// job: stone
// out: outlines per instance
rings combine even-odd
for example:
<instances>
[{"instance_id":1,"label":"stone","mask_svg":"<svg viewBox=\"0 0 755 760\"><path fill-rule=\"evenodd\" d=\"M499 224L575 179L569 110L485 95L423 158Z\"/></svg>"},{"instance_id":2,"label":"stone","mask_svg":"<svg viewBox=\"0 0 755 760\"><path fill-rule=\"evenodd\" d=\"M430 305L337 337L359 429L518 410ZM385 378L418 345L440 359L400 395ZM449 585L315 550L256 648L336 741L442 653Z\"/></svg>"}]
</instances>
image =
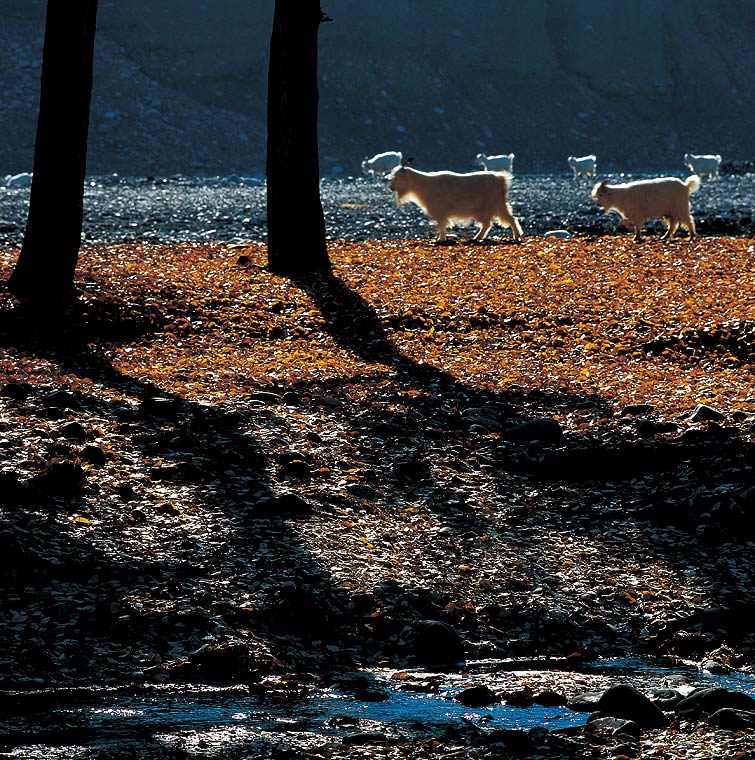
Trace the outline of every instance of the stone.
<instances>
[{"instance_id":1,"label":"stone","mask_svg":"<svg viewBox=\"0 0 755 760\"><path fill-rule=\"evenodd\" d=\"M721 421L726 418L723 413L705 404L699 404L694 410L691 416L691 420L694 422L713 421Z\"/></svg>"},{"instance_id":2,"label":"stone","mask_svg":"<svg viewBox=\"0 0 755 760\"><path fill-rule=\"evenodd\" d=\"M606 690L601 696L597 705L598 710L608 716L634 721L641 727L654 728L661 728L667 726L669 721L662 711L646 696L633 687L625 684L620 684Z\"/></svg>"},{"instance_id":3,"label":"stone","mask_svg":"<svg viewBox=\"0 0 755 760\"><path fill-rule=\"evenodd\" d=\"M501 426L500 415L493 409L483 407L481 408L471 408L467 409L462 412L462 419L466 421L471 427L476 426L482 427L486 431L494 432L500 430Z\"/></svg>"},{"instance_id":4,"label":"stone","mask_svg":"<svg viewBox=\"0 0 755 760\"><path fill-rule=\"evenodd\" d=\"M702 714L712 714L722 709L731 708L729 709L755 711L755 699L747 694L727 689L723 687L710 687L695 690L677 705L676 710L680 715L698 717Z\"/></svg>"},{"instance_id":5,"label":"stone","mask_svg":"<svg viewBox=\"0 0 755 760\"><path fill-rule=\"evenodd\" d=\"M0 506L16 506L22 504L29 495L28 489L25 483L21 481L15 473L9 472L0 472Z\"/></svg>"},{"instance_id":6,"label":"stone","mask_svg":"<svg viewBox=\"0 0 755 760\"><path fill-rule=\"evenodd\" d=\"M301 516L307 516L312 514L314 510L312 506L308 501L294 493L281 493L283 494L262 499L251 505L251 511L250 516L258 518L265 518Z\"/></svg>"},{"instance_id":7,"label":"stone","mask_svg":"<svg viewBox=\"0 0 755 760\"><path fill-rule=\"evenodd\" d=\"M662 688L651 689L648 693L649 698L663 711L670 711L674 710L681 700L684 698L680 692L674 689Z\"/></svg>"},{"instance_id":8,"label":"stone","mask_svg":"<svg viewBox=\"0 0 755 760\"><path fill-rule=\"evenodd\" d=\"M623 408L620 413L621 416L644 416L650 413L654 409L653 405L641 403L627 405Z\"/></svg>"},{"instance_id":9,"label":"stone","mask_svg":"<svg viewBox=\"0 0 755 760\"><path fill-rule=\"evenodd\" d=\"M104 465L107 460L107 456L104 450L98 446L93 444L88 444L82 447L80 455L83 460L95 465Z\"/></svg>"},{"instance_id":10,"label":"stone","mask_svg":"<svg viewBox=\"0 0 755 760\"><path fill-rule=\"evenodd\" d=\"M342 744L350 746L355 746L373 744L383 744L388 742L388 738L385 734L377 732L358 732L360 733L348 734L341 739Z\"/></svg>"},{"instance_id":11,"label":"stone","mask_svg":"<svg viewBox=\"0 0 755 760\"><path fill-rule=\"evenodd\" d=\"M167 398L163 397L150 397L142 400L139 409L140 413L144 416L148 416L161 417L173 421L178 420L180 403L178 399Z\"/></svg>"},{"instance_id":12,"label":"stone","mask_svg":"<svg viewBox=\"0 0 755 760\"><path fill-rule=\"evenodd\" d=\"M73 440L82 441L87 437L87 430L82 424L76 421L72 421L64 424L60 427L60 433L65 437Z\"/></svg>"},{"instance_id":13,"label":"stone","mask_svg":"<svg viewBox=\"0 0 755 760\"><path fill-rule=\"evenodd\" d=\"M732 708L722 708L713 713L708 720L709 724L718 728L732 731L755 730L755 712L751 711Z\"/></svg>"},{"instance_id":14,"label":"stone","mask_svg":"<svg viewBox=\"0 0 755 760\"><path fill-rule=\"evenodd\" d=\"M525 757L532 756L537 750L537 746L531 735L524 731L516 729L497 729L490 732L487 738L487 742L491 744L501 744L511 753Z\"/></svg>"},{"instance_id":15,"label":"stone","mask_svg":"<svg viewBox=\"0 0 755 760\"><path fill-rule=\"evenodd\" d=\"M24 401L30 396L34 389L32 385L24 382L10 382L3 385L0 389L0 396L18 401Z\"/></svg>"},{"instance_id":16,"label":"stone","mask_svg":"<svg viewBox=\"0 0 755 760\"><path fill-rule=\"evenodd\" d=\"M72 393L62 390L58 390L45 395L41 400L43 406L50 408L62 409L69 408L78 408L78 403L77 398Z\"/></svg>"},{"instance_id":17,"label":"stone","mask_svg":"<svg viewBox=\"0 0 755 760\"><path fill-rule=\"evenodd\" d=\"M83 488L86 478L83 468L77 463L64 460L55 460L48 463L44 472L33 479L33 484L39 489L52 496L58 496L67 498L79 495Z\"/></svg>"},{"instance_id":18,"label":"stone","mask_svg":"<svg viewBox=\"0 0 755 760\"><path fill-rule=\"evenodd\" d=\"M596 717L589 720L587 725L591 731L617 737L625 737L633 739L639 739L642 733L641 728L635 721L610 716L608 717Z\"/></svg>"},{"instance_id":19,"label":"stone","mask_svg":"<svg viewBox=\"0 0 755 760\"><path fill-rule=\"evenodd\" d=\"M493 690L484 685L478 685L464 689L456 695L455 699L463 705L471 708L484 707L500 701Z\"/></svg>"},{"instance_id":20,"label":"stone","mask_svg":"<svg viewBox=\"0 0 755 760\"><path fill-rule=\"evenodd\" d=\"M584 712L591 713L597 710L598 703L602 695L602 692L586 692L574 696L568 701L567 706L569 709L575 712Z\"/></svg>"},{"instance_id":21,"label":"stone","mask_svg":"<svg viewBox=\"0 0 755 760\"><path fill-rule=\"evenodd\" d=\"M545 690L538 693L533 697L533 703L546 707L564 706L567 700L564 695L552 690Z\"/></svg>"}]
</instances>

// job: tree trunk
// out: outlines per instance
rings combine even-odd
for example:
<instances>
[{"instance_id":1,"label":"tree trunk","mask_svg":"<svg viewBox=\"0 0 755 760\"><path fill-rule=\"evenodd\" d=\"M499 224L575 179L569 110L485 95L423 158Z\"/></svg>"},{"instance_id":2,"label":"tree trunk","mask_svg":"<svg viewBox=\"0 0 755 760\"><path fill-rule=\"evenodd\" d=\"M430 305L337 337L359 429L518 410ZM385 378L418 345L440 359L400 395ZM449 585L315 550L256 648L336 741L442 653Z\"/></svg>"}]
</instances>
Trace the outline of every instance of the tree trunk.
<instances>
[{"instance_id":1,"label":"tree trunk","mask_svg":"<svg viewBox=\"0 0 755 760\"><path fill-rule=\"evenodd\" d=\"M35 147L32 184L27 222L20 256L8 283L10 290L22 300L53 307L72 298L74 294L74 276L80 247L83 216L83 201L88 131L92 83L94 43L98 0L48 0L43 53L40 102Z\"/></svg>"},{"instance_id":2,"label":"tree trunk","mask_svg":"<svg viewBox=\"0 0 755 760\"><path fill-rule=\"evenodd\" d=\"M318 32L320 23L325 20L318 0L276 0L271 41L268 79L267 142L267 197L268 265L272 271L292 275L331 270L325 238L325 225L320 195L317 121L318 117Z\"/></svg>"}]
</instances>

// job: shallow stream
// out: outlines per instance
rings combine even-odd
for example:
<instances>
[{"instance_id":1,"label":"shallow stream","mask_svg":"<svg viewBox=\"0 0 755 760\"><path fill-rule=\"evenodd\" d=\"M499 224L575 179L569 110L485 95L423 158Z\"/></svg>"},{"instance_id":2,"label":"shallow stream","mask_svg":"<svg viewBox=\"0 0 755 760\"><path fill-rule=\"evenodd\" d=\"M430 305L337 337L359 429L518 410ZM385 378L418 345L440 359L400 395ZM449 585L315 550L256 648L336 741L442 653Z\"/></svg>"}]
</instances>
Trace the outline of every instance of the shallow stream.
<instances>
[{"instance_id":1,"label":"shallow stream","mask_svg":"<svg viewBox=\"0 0 755 760\"><path fill-rule=\"evenodd\" d=\"M144 746L146 751L135 756L150 757L147 747L179 748L213 757L230 747L253 748L257 743L305 747L328 742L359 741L360 735L400 736L436 736L448 728L460 730L474 725L487 730L499 728L524 729L540 726L553 730L584 724L588 715L563 707L516 707L502 702L476 709L465 707L454 697L467 686L484 684L498 693L523 689L559 691L559 683L579 692L599 691L617 683L631 683L641 690L673 687L685 693L699 686L720 686L755 695L755 676L735 673L717 676L688 665L670 666L645 660L619 659L593 662L573 672L537 669L511 669L511 661L470 661L460 672L448 673L424 671L370 671L361 675L386 694L387 699L366 701L336 690L310 689L259 695L244 687L214 687L183 685L150 686L139 689L90 689L44 691L20 696L15 708L6 693L4 702L11 714L0 721L0 756L15 758L84 758L93 747L107 752L107 747ZM432 692L404 690L409 685L431 685Z\"/></svg>"}]
</instances>

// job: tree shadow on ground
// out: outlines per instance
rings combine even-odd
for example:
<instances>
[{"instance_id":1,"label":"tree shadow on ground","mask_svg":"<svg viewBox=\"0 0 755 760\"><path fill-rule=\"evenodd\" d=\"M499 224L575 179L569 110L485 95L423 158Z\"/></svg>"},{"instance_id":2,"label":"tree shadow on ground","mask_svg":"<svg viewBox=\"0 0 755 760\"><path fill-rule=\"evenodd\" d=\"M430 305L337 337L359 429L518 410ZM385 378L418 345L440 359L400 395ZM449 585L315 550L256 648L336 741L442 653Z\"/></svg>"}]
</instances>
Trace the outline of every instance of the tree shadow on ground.
<instances>
[{"instance_id":1,"label":"tree shadow on ground","mask_svg":"<svg viewBox=\"0 0 755 760\"><path fill-rule=\"evenodd\" d=\"M126 500L124 517L130 530L147 531L153 525L161 530L170 553L143 558L127 552L125 561L89 546L85 536L70 535L67 540L87 559L73 574L81 585L94 575L115 578L135 595L154 598L154 606L141 612L124 605L122 625L114 635L105 591L84 619L96 635L123 636L124 642L135 633L158 652L165 642L195 632L196 653L173 673L196 679L260 678L260 661L269 669L358 668L375 652L401 639L408 625L419 617L458 625L462 619L444 608L448 598L433 597L424 589L407 588L399 582L379 584L372 592L355 596L340 586L300 540L296 523L332 506L326 501L313 505L281 493L271 474L271 463L253 428L260 411L190 403L148 382L122 374L111 364L101 346L110 342L136 342L160 327L161 315L150 307L120 309L104 293L68 324L56 327L17 313L0 319L0 344L54 362L64 372L87 378L128 397L134 404L81 397L78 402L121 430L140 457L163 463L147 472L147 487ZM377 314L366 301L337 278L301 278L297 284L309 293L325 318L328 331L340 346L367 361L392 366L400 383L420 393L421 402L400 412L394 427L417 430L430 449L435 444L427 432L429 422L444 445L449 436L472 444L487 460L502 493L509 489L507 455L500 452L500 439L474 433L462 419L465 408L495 407L514 423L524 420L532 402L531 394L494 392L472 388L443 370L414 361L396 349ZM165 482L192 489L193 506L203 515L223 514L231 520L222 541L202 541L195 531L181 543L151 510L155 505L147 499L146 524L131 524L147 492ZM488 526L485 516L438 499L429 505L447 523L454 537L465 531L482 533ZM229 579L231 591L224 597L191 596L198 587L210 587L217 574ZM585 397L542 395L537 404L579 405ZM171 612L173 598L191 598L190 611ZM59 509L76 509L77 499L51 497ZM406 454L389 439L382 455ZM545 643L554 645L564 630L556 625ZM398 484L398 493L413 494L414 482ZM373 420L363 430L368 442L380 420ZM56 530L52 523L40 526L51 538ZM260 641L270 648L267 660L260 654ZM165 668L150 665L152 674L165 675ZM213 637L218 646L202 644L205 636ZM566 513L563 525L578 531ZM473 632L476 624L472 618L464 622ZM451 412L443 401L454 399ZM408 470L418 462L406 458ZM212 519L205 528L211 536ZM544 448L539 442L525 444Z\"/></svg>"},{"instance_id":2,"label":"tree shadow on ground","mask_svg":"<svg viewBox=\"0 0 755 760\"><path fill-rule=\"evenodd\" d=\"M390 365L395 371L397 384L419 391L421 397L396 416L387 436L384 418L363 431L387 438L384 455L405 458L401 438L413 432L431 448L439 441L463 440L489 468L490 475L503 496L522 485L511 481L511 475L522 475L532 484L595 486L596 499L600 500L602 487L609 486L611 506L585 505L593 518L586 524L568 509L563 515L564 527L577 534L597 523L630 520L676 526L715 545L741 536L741 526L755 510L755 481L751 466L755 459L755 447L735 432L714 425L705 430L694 430L674 440L652 436L630 441L619 432L611 442L563 437L558 429L530 418L534 409L564 413L579 409L611 419L614 413L609 402L596 396L552 392L496 391L471 387L444 370L412 360L396 348L378 314L364 298L335 275L314 275L297 279L295 283L309 295L326 320L326 329L337 344L365 361ZM739 483L741 496L730 496L711 518L709 508L716 495L710 472L728 466L726 476ZM484 528L485 519L445 507L451 524L459 532ZM464 412L479 408L504 422L495 436L487 435L483 425L475 432L475 414L464 419ZM678 561L658 544L650 541L641 550L675 567ZM729 572L710 581L725 599L732 595L725 589L731 578ZM638 479L647 479L649 490L639 500L631 484ZM690 483L687 493L674 492L674 479ZM712 486L706 497L699 495L704 485ZM616 507L618 493L623 493L621 510Z\"/></svg>"},{"instance_id":3,"label":"tree shadow on ground","mask_svg":"<svg viewBox=\"0 0 755 760\"><path fill-rule=\"evenodd\" d=\"M24 385L5 392L16 417L33 427L36 419L50 420L49 440L63 438L62 426L80 423L80 438L39 453L39 471L30 480L15 480L15 491L8 506L15 516L26 515L3 539L2 548L17 564L9 588L16 606L49 597L49 632L42 630L16 667L54 672L55 631L72 625L66 616L76 615L79 653L64 652L70 678L87 678L87 668L96 663L84 654L106 641L117 648L144 647L144 677L189 679L210 682L257 681L266 674L287 670L328 671L356 670L366 661L365 652L400 634L415 615L442 620L447 613L426 595L390 583L357 599L337 583L301 541L296 525L332 507L326 502L309 502L271 478L272 463L254 431L264 408L241 409L190 402L149 382L121 373L107 357L105 346L147 338L162 323L159 312L110 303L106 294L54 324L47 315L16 310L0 313L0 347L56 364L61 373L83 378L116 393L102 395L80 390L57 392L55 388ZM94 424L116 432L127 450L110 453L134 465L132 476L124 480L99 478L108 462L81 462L83 446ZM60 515L74 519L83 512L85 521L109 522L110 540L100 544L85 530L61 530ZM186 641L189 657L177 664L154 665L148 654L164 652L167 641ZM183 488L187 507L185 515L172 508L169 494L156 498L151 492ZM51 582L69 584L73 601L60 605L50 587ZM379 608L405 609L409 600L412 607L405 617L373 619ZM346 688L369 692L370 679L346 682ZM107 678L129 678L116 666ZM101 507L82 512L95 496Z\"/></svg>"}]
</instances>

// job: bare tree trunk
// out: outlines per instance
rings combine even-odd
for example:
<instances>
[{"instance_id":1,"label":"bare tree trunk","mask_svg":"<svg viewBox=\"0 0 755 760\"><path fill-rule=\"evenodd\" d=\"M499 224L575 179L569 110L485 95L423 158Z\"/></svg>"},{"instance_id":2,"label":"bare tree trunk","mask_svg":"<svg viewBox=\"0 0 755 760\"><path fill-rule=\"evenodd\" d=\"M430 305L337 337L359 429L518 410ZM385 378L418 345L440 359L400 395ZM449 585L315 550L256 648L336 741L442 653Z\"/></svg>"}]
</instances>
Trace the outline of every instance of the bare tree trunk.
<instances>
[{"instance_id":1,"label":"bare tree trunk","mask_svg":"<svg viewBox=\"0 0 755 760\"><path fill-rule=\"evenodd\" d=\"M318 117L318 32L320 23L325 20L318 0L276 0L270 47L268 83L267 199L268 265L271 270L285 274L300 274L331 270L325 238L325 225L320 195L317 121Z\"/></svg>"},{"instance_id":2,"label":"bare tree trunk","mask_svg":"<svg viewBox=\"0 0 755 760\"><path fill-rule=\"evenodd\" d=\"M80 247L83 216L83 200L93 68L93 56L98 0L48 0L42 66L40 99L29 210L21 253L8 283L10 289L19 299L51 307L70 300L74 294L74 276Z\"/></svg>"}]
</instances>

